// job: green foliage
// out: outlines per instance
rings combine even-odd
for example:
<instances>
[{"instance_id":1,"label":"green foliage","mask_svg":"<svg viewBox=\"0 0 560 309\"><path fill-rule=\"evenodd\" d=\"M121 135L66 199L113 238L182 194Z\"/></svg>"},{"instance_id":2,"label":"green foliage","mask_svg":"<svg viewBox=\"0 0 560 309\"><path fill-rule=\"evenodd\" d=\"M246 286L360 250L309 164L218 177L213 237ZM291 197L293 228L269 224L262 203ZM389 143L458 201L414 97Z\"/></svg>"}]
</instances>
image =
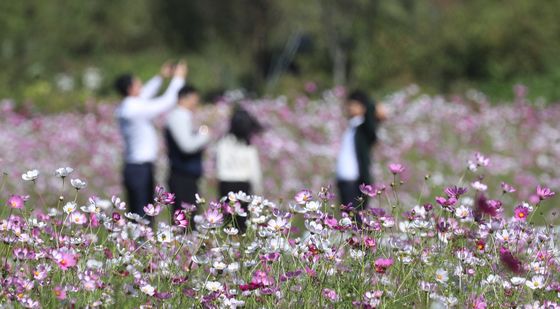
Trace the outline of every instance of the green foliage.
<instances>
[{"instance_id":1,"label":"green foliage","mask_svg":"<svg viewBox=\"0 0 560 309\"><path fill-rule=\"evenodd\" d=\"M234 87L243 87L253 91L279 93L293 92L298 82L312 80L327 87L337 83L367 88L380 95L411 83L417 83L433 91L454 92L477 87L500 99L511 98L511 84L524 82L532 89L531 94L553 100L559 100L560 62L556 56L560 50L560 1L496 0L370 1L366 0L280 1L220 1L216 0L170 1L141 0L61 1L5 1L0 4L0 63L4 69L0 73L0 95L14 98L19 102L31 101L44 110L55 110L72 106L92 95L111 96L111 79L121 71L133 71L144 78L153 73L167 57L189 56L191 64L192 80L205 91ZM277 83L269 86L270 75L294 34L303 39L295 56L287 59ZM102 87L94 91L84 90L79 81L86 67L98 67L104 77ZM75 87L70 91L61 93L56 81L61 73L76 78Z\"/></svg>"}]
</instances>

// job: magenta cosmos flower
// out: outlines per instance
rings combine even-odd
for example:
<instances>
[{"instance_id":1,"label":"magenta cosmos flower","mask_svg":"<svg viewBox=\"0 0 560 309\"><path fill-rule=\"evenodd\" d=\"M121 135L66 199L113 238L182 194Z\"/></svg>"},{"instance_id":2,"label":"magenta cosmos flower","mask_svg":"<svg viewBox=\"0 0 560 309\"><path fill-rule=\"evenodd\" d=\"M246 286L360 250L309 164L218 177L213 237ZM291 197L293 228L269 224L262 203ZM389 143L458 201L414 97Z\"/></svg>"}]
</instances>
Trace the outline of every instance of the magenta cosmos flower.
<instances>
[{"instance_id":1,"label":"magenta cosmos flower","mask_svg":"<svg viewBox=\"0 0 560 309\"><path fill-rule=\"evenodd\" d=\"M510 250L504 247L500 247L500 259L505 266L510 270L515 273L522 273L523 271L523 267L521 261L512 254Z\"/></svg>"},{"instance_id":2,"label":"magenta cosmos flower","mask_svg":"<svg viewBox=\"0 0 560 309\"><path fill-rule=\"evenodd\" d=\"M12 195L8 200L7 202L10 207L14 209L21 209L24 207L24 203L25 201L22 196L16 195Z\"/></svg>"},{"instance_id":3,"label":"magenta cosmos flower","mask_svg":"<svg viewBox=\"0 0 560 309\"><path fill-rule=\"evenodd\" d=\"M186 211L184 210L176 210L174 214L174 220L176 224L180 227L186 228L188 226L189 222L188 217L187 219Z\"/></svg>"},{"instance_id":4,"label":"magenta cosmos flower","mask_svg":"<svg viewBox=\"0 0 560 309\"><path fill-rule=\"evenodd\" d=\"M520 205L516 207L514 211L514 216L516 220L524 221L526 220L529 213L529 209L527 207Z\"/></svg>"},{"instance_id":5,"label":"magenta cosmos flower","mask_svg":"<svg viewBox=\"0 0 560 309\"><path fill-rule=\"evenodd\" d=\"M402 164L396 163L393 163L389 164L389 170L395 175L402 174L400 173L404 172L405 168Z\"/></svg>"},{"instance_id":6,"label":"magenta cosmos flower","mask_svg":"<svg viewBox=\"0 0 560 309\"><path fill-rule=\"evenodd\" d=\"M539 198L541 201L552 197L555 195L555 191L554 193L550 188L541 186L539 184L536 189L536 193Z\"/></svg>"},{"instance_id":7,"label":"magenta cosmos flower","mask_svg":"<svg viewBox=\"0 0 560 309\"><path fill-rule=\"evenodd\" d=\"M393 265L393 259L389 258L378 258L375 262L375 271L378 273L385 273L385 272L389 267Z\"/></svg>"}]
</instances>

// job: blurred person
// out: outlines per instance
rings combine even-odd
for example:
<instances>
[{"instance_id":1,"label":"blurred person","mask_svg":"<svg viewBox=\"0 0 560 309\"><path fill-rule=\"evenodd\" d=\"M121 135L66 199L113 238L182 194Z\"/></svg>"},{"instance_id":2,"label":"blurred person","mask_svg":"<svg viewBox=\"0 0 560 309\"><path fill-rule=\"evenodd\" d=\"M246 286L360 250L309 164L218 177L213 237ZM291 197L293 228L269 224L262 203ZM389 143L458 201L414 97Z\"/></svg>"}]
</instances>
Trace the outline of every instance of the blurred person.
<instances>
[{"instance_id":1,"label":"blurred person","mask_svg":"<svg viewBox=\"0 0 560 309\"><path fill-rule=\"evenodd\" d=\"M364 91L356 90L349 94L344 105L346 115L348 119L347 127L342 137L341 147L337 158L336 169L337 186L339 193L340 202L347 206L352 202L352 206L359 209L367 206L367 199L362 196L359 187L362 184L371 184L373 181L370 174L371 158L371 149L377 140L377 136L376 132L378 120L377 112L374 103ZM358 215L357 220L360 220Z\"/></svg>"},{"instance_id":2,"label":"blurred person","mask_svg":"<svg viewBox=\"0 0 560 309\"><path fill-rule=\"evenodd\" d=\"M168 114L167 119L165 132L170 168L168 184L171 192L175 194L175 201L174 210L180 209L183 203L194 205L196 204L196 198L195 196L198 192L198 182L203 174L203 168L202 164L203 152L210 140L207 126L201 126L196 131L193 127L193 115L200 103L200 96L197 90L192 86L187 85L181 88L178 93L178 105ZM191 217L191 228L194 228L194 224L193 217Z\"/></svg>"},{"instance_id":3,"label":"blurred person","mask_svg":"<svg viewBox=\"0 0 560 309\"><path fill-rule=\"evenodd\" d=\"M230 121L230 125L229 132L218 141L216 149L217 171L217 178L219 182L219 192L221 197L228 196L229 192L237 193L241 191L249 195L262 193L262 175L259 154L255 146L250 143L253 136L262 131L262 127L256 119L243 108L238 106L234 108ZM247 217L235 216L232 221L242 235L246 230L246 223ZM239 201L244 211L247 212L247 203Z\"/></svg>"},{"instance_id":4,"label":"blurred person","mask_svg":"<svg viewBox=\"0 0 560 309\"><path fill-rule=\"evenodd\" d=\"M158 139L156 130L152 122L154 118L167 112L173 108L177 102L177 93L184 84L187 73L187 66L185 62L179 62L174 69L168 62L162 66L160 74L152 78L144 86L139 78L130 74L124 74L116 79L115 88L123 98L116 111L116 115L125 144L123 179L128 198L129 210L140 215L144 215L143 207L153 202L154 186L154 165L158 152ZM156 96L162 84L164 79L173 76L165 92L160 96Z\"/></svg>"}]
</instances>

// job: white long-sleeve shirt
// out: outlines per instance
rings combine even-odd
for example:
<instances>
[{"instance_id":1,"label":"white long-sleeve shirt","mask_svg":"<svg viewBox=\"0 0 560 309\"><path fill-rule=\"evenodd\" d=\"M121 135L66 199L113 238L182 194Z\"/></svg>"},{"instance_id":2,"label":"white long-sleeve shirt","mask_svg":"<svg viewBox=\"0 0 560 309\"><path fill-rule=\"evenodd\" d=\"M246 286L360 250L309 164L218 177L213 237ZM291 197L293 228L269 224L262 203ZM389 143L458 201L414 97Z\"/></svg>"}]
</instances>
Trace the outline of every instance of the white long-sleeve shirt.
<instances>
[{"instance_id":1,"label":"white long-sleeve shirt","mask_svg":"<svg viewBox=\"0 0 560 309\"><path fill-rule=\"evenodd\" d=\"M182 152L189 153L198 152L207 145L210 140L209 134L204 134L194 133L192 122L192 112L186 108L177 105L167 116L167 126L175 142Z\"/></svg>"},{"instance_id":2,"label":"white long-sleeve shirt","mask_svg":"<svg viewBox=\"0 0 560 309\"><path fill-rule=\"evenodd\" d=\"M254 194L262 194L262 175L259 156L257 150L254 146L246 144L237 140L233 135L227 135L218 142L216 151L217 167L217 178L221 181L230 181L235 182L240 181L246 181L250 183Z\"/></svg>"},{"instance_id":3,"label":"white long-sleeve shirt","mask_svg":"<svg viewBox=\"0 0 560 309\"><path fill-rule=\"evenodd\" d=\"M157 133L152 122L154 118L168 111L176 105L178 92L184 84L184 79L179 77L174 77L165 92L160 97L155 97L162 83L162 77L156 76L149 80L144 86L139 96L135 97L129 96L124 98L116 111L116 115L125 143L125 163L141 163L152 162L156 160L158 151L158 142Z\"/></svg>"},{"instance_id":4,"label":"white long-sleeve shirt","mask_svg":"<svg viewBox=\"0 0 560 309\"><path fill-rule=\"evenodd\" d=\"M355 117L349 120L348 126L343 135L340 151L337 160L336 169L337 179L344 181L355 181L359 179L359 169L355 144L355 133L358 126L363 123L364 119L363 117Z\"/></svg>"}]
</instances>

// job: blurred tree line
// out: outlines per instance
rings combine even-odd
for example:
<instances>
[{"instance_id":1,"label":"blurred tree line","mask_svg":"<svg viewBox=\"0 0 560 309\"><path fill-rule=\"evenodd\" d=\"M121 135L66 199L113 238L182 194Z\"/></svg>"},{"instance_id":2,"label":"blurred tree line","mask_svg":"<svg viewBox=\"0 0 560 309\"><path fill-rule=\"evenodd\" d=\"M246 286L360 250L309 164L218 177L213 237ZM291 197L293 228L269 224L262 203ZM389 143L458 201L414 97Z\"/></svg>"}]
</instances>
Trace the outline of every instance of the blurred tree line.
<instances>
[{"instance_id":1,"label":"blurred tree line","mask_svg":"<svg viewBox=\"0 0 560 309\"><path fill-rule=\"evenodd\" d=\"M560 49L560 1L500 0L312 0L308 1L286 0L163 0L100 0L94 1L24 0L0 2L0 97L12 97L21 102L30 101L54 110L85 101L87 97L113 95L111 85L116 74L132 70L144 78L156 71L160 63L169 57L187 56L191 69L191 80L203 90L211 92L234 87L243 87L255 93L295 93L301 90L305 81L315 81L321 88L341 84L365 88L380 95L415 82L430 91L449 93L476 87L499 98L509 98L513 83L526 83L533 94L555 100L560 99L560 61L557 56Z\"/></svg>"}]
</instances>

